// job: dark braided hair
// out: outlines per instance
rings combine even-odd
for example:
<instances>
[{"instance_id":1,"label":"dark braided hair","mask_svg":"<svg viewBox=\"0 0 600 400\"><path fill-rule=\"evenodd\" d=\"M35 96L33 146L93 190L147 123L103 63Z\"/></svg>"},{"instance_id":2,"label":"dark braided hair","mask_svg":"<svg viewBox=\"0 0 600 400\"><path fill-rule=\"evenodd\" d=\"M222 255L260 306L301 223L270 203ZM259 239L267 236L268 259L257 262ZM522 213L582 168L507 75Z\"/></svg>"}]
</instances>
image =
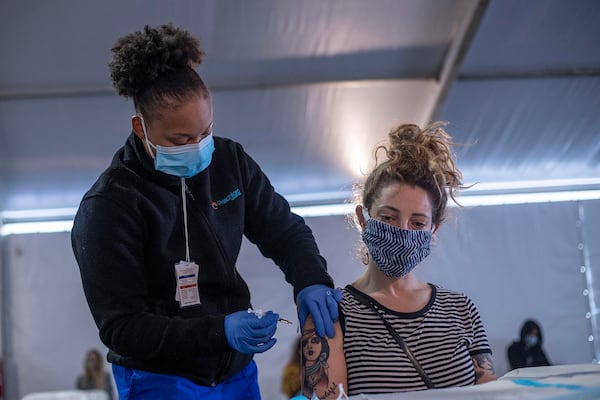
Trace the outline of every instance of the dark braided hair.
<instances>
[{"instance_id":1,"label":"dark braided hair","mask_svg":"<svg viewBox=\"0 0 600 400\"><path fill-rule=\"evenodd\" d=\"M135 32L119 38L112 48L113 58L109 65L113 84L119 95L133 99L135 108L145 116L160 115L160 109L167 107L175 108L182 102L198 96L209 97L210 93L206 85L194 69L197 65L201 64L204 53L201 48L199 40L183 29L173 27L171 23L154 28L145 25L143 32Z\"/></svg>"}]
</instances>

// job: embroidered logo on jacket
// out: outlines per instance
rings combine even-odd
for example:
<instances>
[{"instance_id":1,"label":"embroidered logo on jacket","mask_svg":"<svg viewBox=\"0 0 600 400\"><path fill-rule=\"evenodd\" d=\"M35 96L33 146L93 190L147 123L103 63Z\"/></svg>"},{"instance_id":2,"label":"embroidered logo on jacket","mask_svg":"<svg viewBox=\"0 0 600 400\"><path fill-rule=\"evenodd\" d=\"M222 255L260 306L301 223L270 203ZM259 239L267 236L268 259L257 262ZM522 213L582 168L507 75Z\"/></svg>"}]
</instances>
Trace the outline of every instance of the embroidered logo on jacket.
<instances>
[{"instance_id":1,"label":"embroidered logo on jacket","mask_svg":"<svg viewBox=\"0 0 600 400\"><path fill-rule=\"evenodd\" d=\"M238 189L236 189L230 193L224 198L220 200L214 201L211 204L211 205L213 209L217 209L221 206L229 202L234 200L240 196L241 196L241 191Z\"/></svg>"}]
</instances>

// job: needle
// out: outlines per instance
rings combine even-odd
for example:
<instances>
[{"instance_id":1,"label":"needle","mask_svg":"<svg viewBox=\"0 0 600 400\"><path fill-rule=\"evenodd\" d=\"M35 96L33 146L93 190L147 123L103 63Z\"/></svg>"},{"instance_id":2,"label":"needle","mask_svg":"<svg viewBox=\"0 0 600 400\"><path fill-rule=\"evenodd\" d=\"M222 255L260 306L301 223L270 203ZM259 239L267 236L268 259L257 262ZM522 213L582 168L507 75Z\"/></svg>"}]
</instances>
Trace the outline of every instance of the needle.
<instances>
[{"instance_id":1,"label":"needle","mask_svg":"<svg viewBox=\"0 0 600 400\"><path fill-rule=\"evenodd\" d=\"M247 312L255 314L258 318L262 318L263 314L263 311L260 309L254 310L250 308L248 308ZM278 321L284 324L292 325L294 323L284 318L279 318Z\"/></svg>"}]
</instances>

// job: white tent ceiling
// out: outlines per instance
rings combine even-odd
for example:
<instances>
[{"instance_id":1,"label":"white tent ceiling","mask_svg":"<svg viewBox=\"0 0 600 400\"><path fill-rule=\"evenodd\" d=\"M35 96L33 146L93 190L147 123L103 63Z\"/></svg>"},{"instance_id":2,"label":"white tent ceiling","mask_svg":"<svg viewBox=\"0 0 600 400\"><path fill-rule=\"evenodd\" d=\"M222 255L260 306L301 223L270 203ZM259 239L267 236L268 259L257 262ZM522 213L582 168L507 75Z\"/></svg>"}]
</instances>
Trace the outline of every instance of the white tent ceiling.
<instances>
[{"instance_id":1,"label":"white tent ceiling","mask_svg":"<svg viewBox=\"0 0 600 400\"><path fill-rule=\"evenodd\" d=\"M471 144L459 149L458 155L467 183L523 180L592 178L600 175L600 2L592 0L226 0L179 0L75 1L3 0L0 10L0 210L74 207L128 135L132 104L116 96L109 82L110 47L118 37L148 25L172 22L197 34L208 57L198 70L213 90L215 109L215 134L238 139L269 175L275 187L293 201L302 198L314 202L328 194L343 198L370 160L372 147L383 139L394 124L444 119L456 142Z\"/></svg>"}]
</instances>

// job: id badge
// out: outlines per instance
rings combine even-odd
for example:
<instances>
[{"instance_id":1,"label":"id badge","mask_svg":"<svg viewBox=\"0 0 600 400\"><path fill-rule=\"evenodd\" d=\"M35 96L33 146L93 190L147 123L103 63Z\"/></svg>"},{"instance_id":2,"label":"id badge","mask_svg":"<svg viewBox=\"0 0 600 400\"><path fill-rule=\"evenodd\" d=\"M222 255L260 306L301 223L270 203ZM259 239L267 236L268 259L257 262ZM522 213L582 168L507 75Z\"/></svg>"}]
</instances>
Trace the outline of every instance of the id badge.
<instances>
[{"instance_id":1,"label":"id badge","mask_svg":"<svg viewBox=\"0 0 600 400\"><path fill-rule=\"evenodd\" d=\"M177 285L175 298L179 303L181 308L183 307L200 304L200 301L198 285L198 274L199 268L197 264L193 262L180 261L179 263L175 264L175 272Z\"/></svg>"}]
</instances>

